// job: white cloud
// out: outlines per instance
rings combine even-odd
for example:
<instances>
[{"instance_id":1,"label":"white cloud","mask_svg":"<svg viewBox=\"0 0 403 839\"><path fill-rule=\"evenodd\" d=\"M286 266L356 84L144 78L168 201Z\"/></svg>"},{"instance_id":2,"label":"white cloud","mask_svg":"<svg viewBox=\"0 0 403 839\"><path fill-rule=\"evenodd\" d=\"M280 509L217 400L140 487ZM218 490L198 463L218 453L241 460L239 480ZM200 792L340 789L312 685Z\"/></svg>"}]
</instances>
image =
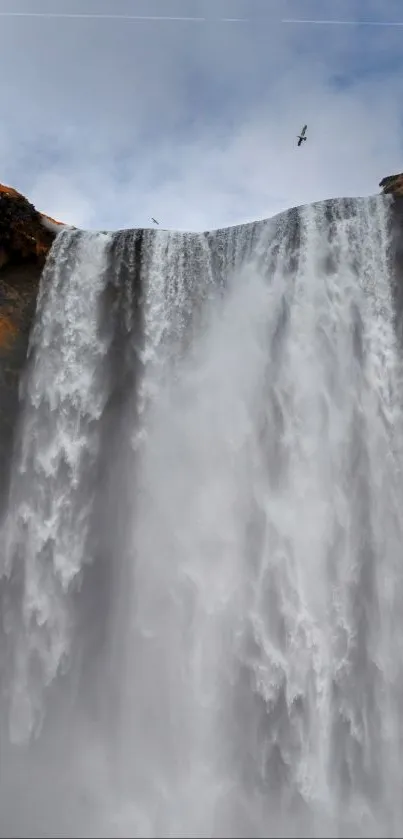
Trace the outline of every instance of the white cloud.
<instances>
[{"instance_id":1,"label":"white cloud","mask_svg":"<svg viewBox=\"0 0 403 839\"><path fill-rule=\"evenodd\" d=\"M285 27L277 23L280 17L290 16L290 5L256 1L265 10L265 24L227 29L221 27L164 29L154 27L108 31L99 25L70 26L62 32L54 21L35 29L38 38L30 40L22 22L7 24L9 35L0 59L0 92L5 108L0 134L1 179L21 189L44 212L79 226L116 228L151 224L150 215L158 218L163 226L185 229L205 229L271 215L292 205L337 195L359 195L377 192L380 178L403 168L402 98L403 86L399 40L393 30L353 33L351 28ZM243 16L246 4L238 0L217 0L215 15ZM21 65L9 80L2 71L21 43ZM297 149L294 140L303 123L308 122L308 142ZM385 0L381 10L385 19L396 13L396 2ZM303 4L305 18L317 12L316 0ZM346 10L341 2L331 5L331 18ZM182 10L184 0L172 1L172 14ZM105 13L112 6L105 0L96 7ZM366 16L375 14L373 1ZM335 85L335 76L343 81L343 87Z\"/></svg>"}]
</instances>

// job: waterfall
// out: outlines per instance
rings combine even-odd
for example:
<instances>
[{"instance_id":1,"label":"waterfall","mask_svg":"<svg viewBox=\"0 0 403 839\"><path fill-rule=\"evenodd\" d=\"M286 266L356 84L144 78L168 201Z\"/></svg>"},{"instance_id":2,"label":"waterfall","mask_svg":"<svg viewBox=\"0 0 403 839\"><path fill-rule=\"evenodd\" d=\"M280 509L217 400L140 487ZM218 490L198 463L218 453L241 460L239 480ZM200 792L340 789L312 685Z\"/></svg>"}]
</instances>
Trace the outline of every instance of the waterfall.
<instances>
[{"instance_id":1,"label":"waterfall","mask_svg":"<svg viewBox=\"0 0 403 839\"><path fill-rule=\"evenodd\" d=\"M403 370L388 198L326 201L293 210L271 220L204 234L187 234L160 230L94 234L64 231L57 238L43 275L20 397L20 414L2 542L0 669L0 835L137 836L146 837L402 836L403 816L400 781L403 740L403 562Z\"/></svg>"}]
</instances>

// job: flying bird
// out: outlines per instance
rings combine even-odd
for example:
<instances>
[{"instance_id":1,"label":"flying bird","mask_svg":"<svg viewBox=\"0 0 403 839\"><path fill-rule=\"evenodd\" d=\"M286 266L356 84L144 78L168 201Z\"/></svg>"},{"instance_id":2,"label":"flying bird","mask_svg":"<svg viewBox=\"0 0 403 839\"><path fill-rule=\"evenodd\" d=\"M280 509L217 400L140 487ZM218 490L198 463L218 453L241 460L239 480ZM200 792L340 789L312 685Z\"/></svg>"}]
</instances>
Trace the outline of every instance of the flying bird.
<instances>
[{"instance_id":1,"label":"flying bird","mask_svg":"<svg viewBox=\"0 0 403 839\"><path fill-rule=\"evenodd\" d=\"M307 140L307 138L305 135L307 129L307 125L305 125L302 130L300 135L298 135L298 147L301 146L302 142Z\"/></svg>"},{"instance_id":2,"label":"flying bird","mask_svg":"<svg viewBox=\"0 0 403 839\"><path fill-rule=\"evenodd\" d=\"M152 222L153 222L158 225L159 225L159 222L155 219L152 217L151 218Z\"/></svg>"}]
</instances>

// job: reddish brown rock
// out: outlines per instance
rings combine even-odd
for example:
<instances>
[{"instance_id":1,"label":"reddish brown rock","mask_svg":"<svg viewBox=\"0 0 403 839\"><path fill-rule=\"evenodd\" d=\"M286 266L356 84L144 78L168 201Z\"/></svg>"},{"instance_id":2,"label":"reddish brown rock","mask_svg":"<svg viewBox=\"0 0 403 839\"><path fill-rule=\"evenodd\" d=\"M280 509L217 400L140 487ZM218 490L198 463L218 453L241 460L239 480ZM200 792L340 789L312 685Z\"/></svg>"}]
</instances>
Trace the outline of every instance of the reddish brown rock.
<instances>
[{"instance_id":1,"label":"reddish brown rock","mask_svg":"<svg viewBox=\"0 0 403 839\"><path fill-rule=\"evenodd\" d=\"M40 275L48 253L56 235L60 223L38 212L32 204L20 193L12 187L0 184L0 397L3 402L4 370L12 368L14 355L20 364L20 351L17 347L21 346L22 359L25 354L28 335L36 300Z\"/></svg>"},{"instance_id":2,"label":"reddish brown rock","mask_svg":"<svg viewBox=\"0 0 403 839\"><path fill-rule=\"evenodd\" d=\"M403 196L403 172L398 174L384 177L379 184L384 194L391 194L397 196Z\"/></svg>"},{"instance_id":3,"label":"reddish brown rock","mask_svg":"<svg viewBox=\"0 0 403 839\"><path fill-rule=\"evenodd\" d=\"M43 266L48 252L54 239L55 234L45 227L41 219L41 215L27 199L13 188L0 184L0 270L8 263L19 264L26 261L34 262Z\"/></svg>"}]
</instances>

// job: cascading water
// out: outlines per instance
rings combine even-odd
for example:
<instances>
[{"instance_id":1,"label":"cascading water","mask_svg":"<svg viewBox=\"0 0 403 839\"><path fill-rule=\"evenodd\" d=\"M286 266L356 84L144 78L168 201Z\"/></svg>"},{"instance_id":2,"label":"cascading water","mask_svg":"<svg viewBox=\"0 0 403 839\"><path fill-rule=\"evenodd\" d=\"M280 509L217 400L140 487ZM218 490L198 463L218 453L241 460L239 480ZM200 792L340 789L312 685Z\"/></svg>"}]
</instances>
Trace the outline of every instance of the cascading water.
<instances>
[{"instance_id":1,"label":"cascading water","mask_svg":"<svg viewBox=\"0 0 403 839\"><path fill-rule=\"evenodd\" d=\"M387 199L327 202L296 210L267 222L201 235L159 231L106 234L64 233L58 238L44 274L21 401L21 421L3 530L1 670L0 836L147 836L152 837L403 836L403 806L399 775L403 744L403 623L399 609L403 594L403 397L401 347L397 338Z\"/></svg>"}]
</instances>

